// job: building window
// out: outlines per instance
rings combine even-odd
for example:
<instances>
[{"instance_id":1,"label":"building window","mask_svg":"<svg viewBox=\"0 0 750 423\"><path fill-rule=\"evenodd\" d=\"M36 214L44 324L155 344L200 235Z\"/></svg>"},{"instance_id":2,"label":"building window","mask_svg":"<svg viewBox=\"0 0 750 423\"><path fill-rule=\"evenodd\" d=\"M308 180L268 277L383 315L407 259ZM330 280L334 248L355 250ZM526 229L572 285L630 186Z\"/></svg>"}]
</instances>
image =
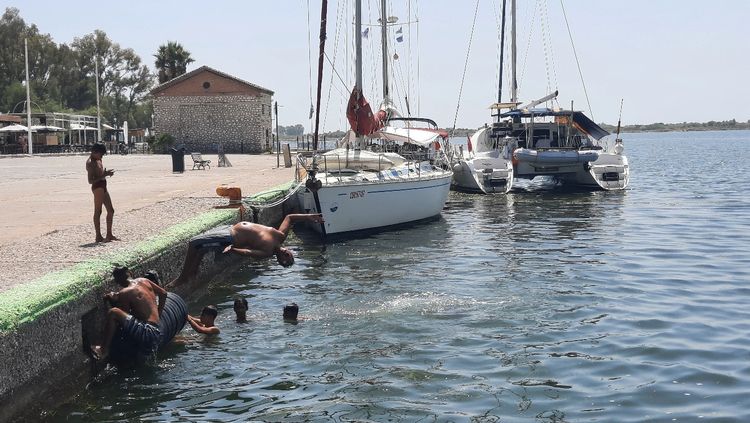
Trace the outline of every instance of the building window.
<instances>
[{"instance_id":1,"label":"building window","mask_svg":"<svg viewBox=\"0 0 750 423\"><path fill-rule=\"evenodd\" d=\"M262 104L262 110L261 115L264 115L265 113L265 104Z\"/></svg>"},{"instance_id":2,"label":"building window","mask_svg":"<svg viewBox=\"0 0 750 423\"><path fill-rule=\"evenodd\" d=\"M211 83L207 81L202 84L202 85L204 89L209 89L211 85Z\"/></svg>"}]
</instances>

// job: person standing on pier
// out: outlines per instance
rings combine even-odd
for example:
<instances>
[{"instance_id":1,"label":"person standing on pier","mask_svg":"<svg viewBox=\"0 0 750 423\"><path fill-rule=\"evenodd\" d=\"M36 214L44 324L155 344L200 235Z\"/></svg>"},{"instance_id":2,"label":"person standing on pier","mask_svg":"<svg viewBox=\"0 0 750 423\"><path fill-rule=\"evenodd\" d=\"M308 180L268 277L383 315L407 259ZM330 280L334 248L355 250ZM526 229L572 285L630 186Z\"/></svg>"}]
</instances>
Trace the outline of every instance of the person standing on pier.
<instances>
[{"instance_id":1,"label":"person standing on pier","mask_svg":"<svg viewBox=\"0 0 750 423\"><path fill-rule=\"evenodd\" d=\"M196 275L203 255L209 251L221 251L225 253L235 253L249 258L262 259L275 256L279 264L285 267L291 266L294 262L293 253L288 249L281 246L295 223L302 222L323 223L323 218L321 214L289 214L284 219L278 229L264 225L248 222L240 222L234 225L221 226L193 238L189 242L186 258L181 274L168 286L176 286L187 282Z\"/></svg>"},{"instance_id":2,"label":"person standing on pier","mask_svg":"<svg viewBox=\"0 0 750 423\"><path fill-rule=\"evenodd\" d=\"M86 168L89 182L94 198L94 214L93 219L96 236L95 243L104 242L117 241L119 239L113 235L112 230L114 209L112 203L107 187L106 176L114 176L114 170L103 168L102 157L106 152L106 147L101 143L96 143L92 148L90 156L86 163ZM102 206L106 207L107 212L106 219L107 231L106 238L102 236L100 226L100 219L102 211Z\"/></svg>"}]
</instances>

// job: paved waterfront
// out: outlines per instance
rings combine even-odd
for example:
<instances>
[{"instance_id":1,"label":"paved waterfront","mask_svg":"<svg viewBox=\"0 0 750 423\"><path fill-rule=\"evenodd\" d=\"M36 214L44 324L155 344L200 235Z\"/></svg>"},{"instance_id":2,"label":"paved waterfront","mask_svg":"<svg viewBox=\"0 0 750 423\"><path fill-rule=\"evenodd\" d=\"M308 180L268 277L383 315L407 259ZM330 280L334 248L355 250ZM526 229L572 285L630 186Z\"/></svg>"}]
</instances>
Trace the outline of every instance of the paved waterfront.
<instances>
[{"instance_id":1,"label":"paved waterfront","mask_svg":"<svg viewBox=\"0 0 750 423\"><path fill-rule=\"evenodd\" d=\"M169 226L227 201L216 196L215 187L221 184L229 184L241 187L244 195L258 192L293 179L293 169L275 169L276 157L272 155L229 155L233 168L216 168L217 158L214 154L203 157L212 160L213 168L205 171L191 171L192 162L189 156L185 157L187 170L181 174L172 174L171 156L165 155L106 155L103 160L105 167L117 171L108 184L115 209L114 232L123 241L105 244L93 244L94 234L92 224L93 198L86 179L85 166L87 155L73 156L0 158L0 200L3 204L0 222L0 291L58 269L80 262L92 256L128 247L155 234ZM105 212L102 216L102 228L105 224Z\"/></svg>"}]
</instances>

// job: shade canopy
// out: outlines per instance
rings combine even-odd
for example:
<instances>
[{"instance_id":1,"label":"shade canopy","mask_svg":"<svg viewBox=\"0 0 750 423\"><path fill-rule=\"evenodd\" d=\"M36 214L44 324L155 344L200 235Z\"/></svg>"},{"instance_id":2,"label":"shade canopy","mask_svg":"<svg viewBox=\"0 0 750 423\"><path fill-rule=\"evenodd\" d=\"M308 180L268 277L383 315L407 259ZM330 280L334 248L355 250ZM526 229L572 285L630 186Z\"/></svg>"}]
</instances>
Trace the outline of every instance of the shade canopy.
<instances>
[{"instance_id":1,"label":"shade canopy","mask_svg":"<svg viewBox=\"0 0 750 423\"><path fill-rule=\"evenodd\" d=\"M96 127L86 126L85 124L75 123L71 123L70 128L72 130L77 130L92 131L90 130L96 131L97 129Z\"/></svg>"},{"instance_id":2,"label":"shade canopy","mask_svg":"<svg viewBox=\"0 0 750 423\"><path fill-rule=\"evenodd\" d=\"M416 144L425 147L426 147L448 135L444 131L418 128L398 128L390 126L386 126L376 132L371 136L396 142L401 144L406 143Z\"/></svg>"},{"instance_id":3,"label":"shade canopy","mask_svg":"<svg viewBox=\"0 0 750 423\"><path fill-rule=\"evenodd\" d=\"M33 132L52 132L65 131L65 129L60 127L53 126L47 125L31 125L33 126L31 128Z\"/></svg>"},{"instance_id":4,"label":"shade canopy","mask_svg":"<svg viewBox=\"0 0 750 423\"><path fill-rule=\"evenodd\" d=\"M0 128L0 132L10 133L11 132L28 132L28 127L18 124L14 124L12 125L11 125Z\"/></svg>"},{"instance_id":5,"label":"shade canopy","mask_svg":"<svg viewBox=\"0 0 750 423\"><path fill-rule=\"evenodd\" d=\"M602 128L586 116L581 111L559 110L555 110L547 108L535 108L533 109L518 109L499 114L500 117L511 117L526 118L556 116L561 116L572 117L573 122L582 130L591 136L598 140L611 134Z\"/></svg>"}]
</instances>

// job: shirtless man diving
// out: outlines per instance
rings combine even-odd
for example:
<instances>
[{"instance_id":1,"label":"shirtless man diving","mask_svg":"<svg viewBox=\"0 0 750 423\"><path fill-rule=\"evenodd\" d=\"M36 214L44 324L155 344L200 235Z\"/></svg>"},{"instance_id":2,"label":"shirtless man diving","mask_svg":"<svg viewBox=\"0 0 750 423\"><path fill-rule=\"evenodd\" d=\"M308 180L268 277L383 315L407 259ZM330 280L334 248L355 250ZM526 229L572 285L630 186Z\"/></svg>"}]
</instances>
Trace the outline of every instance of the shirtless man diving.
<instances>
[{"instance_id":1,"label":"shirtless man diving","mask_svg":"<svg viewBox=\"0 0 750 423\"><path fill-rule=\"evenodd\" d=\"M144 278L130 279L130 273L127 267L118 267L113 272L115 282L123 288L118 292L111 292L105 295L104 299L114 305L108 312L101 345L92 345L91 350L96 360L103 360L108 356L110 344L118 326L122 327L128 340L134 343L143 355L150 355L155 352L161 341L161 334L158 325L160 315L166 302L167 292L162 288L148 279ZM157 296L159 301L157 306Z\"/></svg>"},{"instance_id":2,"label":"shirtless man diving","mask_svg":"<svg viewBox=\"0 0 750 423\"><path fill-rule=\"evenodd\" d=\"M174 286L187 282L197 274L201 259L207 251L221 251L225 253L233 253L252 258L259 259L275 256L279 264L286 267L291 266L294 262L294 256L290 250L281 246L287 237L289 231L295 223L304 222L323 223L323 218L321 214L291 214L286 216L278 229L258 224L247 222L240 222L234 225L227 225L219 227L195 237L190 240L184 266L180 276L170 285Z\"/></svg>"}]
</instances>

